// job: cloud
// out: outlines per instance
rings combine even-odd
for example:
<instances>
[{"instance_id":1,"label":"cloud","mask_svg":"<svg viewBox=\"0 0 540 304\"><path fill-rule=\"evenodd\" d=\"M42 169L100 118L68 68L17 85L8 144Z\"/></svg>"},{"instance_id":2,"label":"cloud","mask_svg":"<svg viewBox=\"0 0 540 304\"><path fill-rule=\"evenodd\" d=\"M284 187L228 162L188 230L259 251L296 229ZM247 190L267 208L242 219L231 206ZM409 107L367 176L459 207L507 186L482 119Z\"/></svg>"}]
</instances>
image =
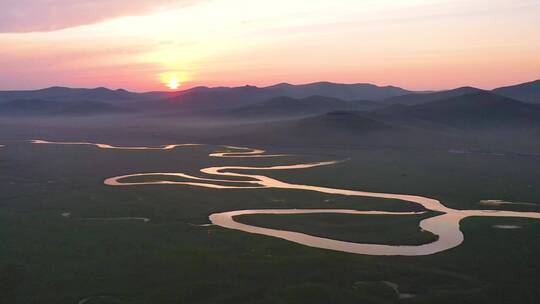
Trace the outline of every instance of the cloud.
<instances>
[{"instance_id":1,"label":"cloud","mask_svg":"<svg viewBox=\"0 0 540 304\"><path fill-rule=\"evenodd\" d=\"M145 14L157 10L161 10L173 7L189 5L203 0L90 0L2 0L0 3L0 33L19 32L45 32L83 25L97 23L108 19L120 17Z\"/></svg>"}]
</instances>

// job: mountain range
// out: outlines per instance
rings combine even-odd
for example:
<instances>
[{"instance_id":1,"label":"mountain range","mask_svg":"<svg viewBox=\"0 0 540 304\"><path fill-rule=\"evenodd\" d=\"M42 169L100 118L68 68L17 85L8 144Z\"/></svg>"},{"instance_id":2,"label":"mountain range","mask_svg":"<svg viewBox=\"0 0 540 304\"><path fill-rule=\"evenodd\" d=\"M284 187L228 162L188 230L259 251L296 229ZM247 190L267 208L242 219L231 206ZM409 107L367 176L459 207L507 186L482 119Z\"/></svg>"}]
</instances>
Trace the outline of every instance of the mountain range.
<instances>
[{"instance_id":1,"label":"mountain range","mask_svg":"<svg viewBox=\"0 0 540 304\"><path fill-rule=\"evenodd\" d=\"M339 112L359 112L360 116L393 125L398 124L417 127L455 128L459 129L488 128L495 126L514 127L536 126L540 118L540 80L486 91L477 88L465 87L442 91L430 92L415 92L391 86L382 87L369 84L343 84L323 82L302 85L280 84L261 88L252 86L211 88L199 87L177 92L157 92L137 93L124 90L111 90L106 88L84 89L75 89L59 87L29 91L0 91L0 115L39 115L43 116L115 114L122 113L164 113L172 116L186 114L228 117L236 119L281 119L322 115L326 113ZM333 116L349 119L347 115Z\"/></svg>"},{"instance_id":2,"label":"mountain range","mask_svg":"<svg viewBox=\"0 0 540 304\"><path fill-rule=\"evenodd\" d=\"M232 109L227 112L240 118L245 117L255 118L290 117L305 116L325 113L339 110L346 111L352 111L371 110L380 108L382 105L376 102L367 100L357 100L353 101L338 99L333 97L319 96L318 95L302 98L297 98L282 96L272 98L266 101L237 108Z\"/></svg>"},{"instance_id":3,"label":"mountain range","mask_svg":"<svg viewBox=\"0 0 540 304\"><path fill-rule=\"evenodd\" d=\"M15 117L19 119L38 117L46 119L50 117L61 124L64 117L105 117L99 124L113 124L117 121L134 122L138 128L151 129L153 124L172 128L153 132L175 132L174 128L189 128L191 133L215 135L220 141L225 139L245 142L262 141L268 143L294 145L312 144L316 146L329 145L337 147L368 146L382 146L392 148L434 147L451 150L457 147L502 147L513 149L519 147L535 150L540 139L540 80L527 83L500 88L489 91L471 87L463 87L443 91L415 92L394 87L382 87L366 84L336 84L324 82L302 85L281 84L262 88L252 86L211 88L199 87L177 92L154 92L140 93L102 88L90 89L74 89L58 87L31 91L0 91L0 120ZM94 124L95 120L81 120L81 123ZM69 124L75 120L65 120Z\"/></svg>"}]
</instances>

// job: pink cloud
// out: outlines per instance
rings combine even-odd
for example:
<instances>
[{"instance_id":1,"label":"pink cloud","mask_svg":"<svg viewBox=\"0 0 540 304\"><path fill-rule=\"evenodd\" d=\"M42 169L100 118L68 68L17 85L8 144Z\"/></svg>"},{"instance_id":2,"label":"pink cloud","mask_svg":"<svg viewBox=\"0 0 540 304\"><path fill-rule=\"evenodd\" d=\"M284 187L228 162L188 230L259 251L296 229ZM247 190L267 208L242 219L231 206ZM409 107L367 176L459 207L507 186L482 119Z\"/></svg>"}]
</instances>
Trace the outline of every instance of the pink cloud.
<instances>
[{"instance_id":1,"label":"pink cloud","mask_svg":"<svg viewBox=\"0 0 540 304\"><path fill-rule=\"evenodd\" d=\"M199 1L197 0L94 0L90 1L86 0L2 0L0 3L0 33L15 32L52 31L77 26L95 23L109 19L118 17L144 14L159 9L181 5L188 5Z\"/></svg>"}]
</instances>

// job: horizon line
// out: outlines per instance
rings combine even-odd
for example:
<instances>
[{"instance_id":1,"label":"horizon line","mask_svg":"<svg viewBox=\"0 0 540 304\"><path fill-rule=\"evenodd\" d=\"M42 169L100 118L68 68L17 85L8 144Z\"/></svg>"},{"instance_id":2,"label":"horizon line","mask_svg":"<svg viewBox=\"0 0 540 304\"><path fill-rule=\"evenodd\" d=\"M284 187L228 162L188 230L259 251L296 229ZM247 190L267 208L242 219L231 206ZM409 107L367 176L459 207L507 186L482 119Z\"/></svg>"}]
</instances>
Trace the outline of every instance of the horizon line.
<instances>
[{"instance_id":1,"label":"horizon line","mask_svg":"<svg viewBox=\"0 0 540 304\"><path fill-rule=\"evenodd\" d=\"M36 91L52 89L56 88L71 89L78 90L76 89L89 90L106 89L112 91L126 91L126 92L142 94L147 93L177 93L184 92L199 88L202 89L217 89L221 88L226 89L230 89L246 87L250 87L262 89L269 88L276 86L282 85L301 86L317 84L351 85L366 85L375 86L381 88L395 88L405 90L411 92L437 92L469 87L489 91L501 88L532 83L540 81L540 77L529 81L512 83L513 84L508 84L491 88L484 88L466 85L440 89L433 89L417 90L409 89L396 85L389 84L383 85L367 82L353 82L349 83L345 82L321 81L302 83L283 82L273 83L275 84L261 86L249 84L234 86L212 86L198 85L176 90L156 90L144 91L130 90L120 87L115 88L106 86L88 87L74 87L59 85L54 85L46 87L23 89L14 89L0 90L0 92Z\"/></svg>"}]
</instances>

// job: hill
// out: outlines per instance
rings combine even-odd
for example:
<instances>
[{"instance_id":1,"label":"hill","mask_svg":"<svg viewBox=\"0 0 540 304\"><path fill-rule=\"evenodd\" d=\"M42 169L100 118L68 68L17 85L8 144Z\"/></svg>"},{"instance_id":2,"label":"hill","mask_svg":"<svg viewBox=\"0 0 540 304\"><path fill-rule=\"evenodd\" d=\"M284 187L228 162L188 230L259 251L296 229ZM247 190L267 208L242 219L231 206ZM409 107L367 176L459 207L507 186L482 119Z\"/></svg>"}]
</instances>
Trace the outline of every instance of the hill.
<instances>
[{"instance_id":1,"label":"hill","mask_svg":"<svg viewBox=\"0 0 540 304\"><path fill-rule=\"evenodd\" d=\"M275 96L270 91L260 88L252 86L242 86L244 87L226 88L197 88L179 92L172 97L141 104L151 110L180 111L189 111L212 110L232 108L253 104L267 100Z\"/></svg>"},{"instance_id":2,"label":"hill","mask_svg":"<svg viewBox=\"0 0 540 304\"><path fill-rule=\"evenodd\" d=\"M381 106L375 102L369 101L346 101L335 98L322 96L315 96L299 99L281 96L273 98L264 102L233 109L227 113L234 116L243 118L266 117L273 118L302 116L322 114L329 112L340 110L368 110L378 108Z\"/></svg>"},{"instance_id":3,"label":"hill","mask_svg":"<svg viewBox=\"0 0 540 304\"><path fill-rule=\"evenodd\" d=\"M409 118L452 127L460 129L491 128L528 128L537 127L540 123L540 107L488 92L482 91L474 93L443 99L423 104L408 106L398 105L392 106L380 111L374 113L379 116Z\"/></svg>"},{"instance_id":4,"label":"hill","mask_svg":"<svg viewBox=\"0 0 540 304\"><path fill-rule=\"evenodd\" d=\"M380 102L388 105L395 104L412 105L425 103L442 99L465 95L468 94L483 91L473 87L461 87L455 89L443 91L426 93L413 93L394 97L383 100Z\"/></svg>"},{"instance_id":5,"label":"hill","mask_svg":"<svg viewBox=\"0 0 540 304\"><path fill-rule=\"evenodd\" d=\"M120 102L135 101L156 98L163 98L163 93L145 93L143 94L131 92L122 89L114 90L101 87L92 89L83 89L59 87L52 87L44 89L25 91L0 91L0 103L15 100L44 100L66 102L94 101L103 102Z\"/></svg>"},{"instance_id":6,"label":"hill","mask_svg":"<svg viewBox=\"0 0 540 304\"><path fill-rule=\"evenodd\" d=\"M301 85L294 85L286 83L279 84L264 88L272 91L281 96L286 96L294 98L306 98L310 96L323 96L352 101L353 100L379 100L411 93L410 91L400 88L392 86L386 86L382 87L371 84L343 84L327 82L319 82Z\"/></svg>"},{"instance_id":7,"label":"hill","mask_svg":"<svg viewBox=\"0 0 540 304\"><path fill-rule=\"evenodd\" d=\"M315 146L359 147L414 148L425 147L448 150L465 147L469 149L491 147L519 148L528 147L531 141L536 141L540 132L540 106L526 103L484 91L477 92L416 105L392 105L385 108L368 111L337 111L281 123L268 124L259 130L267 140L290 144L308 143Z\"/></svg>"},{"instance_id":8,"label":"hill","mask_svg":"<svg viewBox=\"0 0 540 304\"><path fill-rule=\"evenodd\" d=\"M294 99L304 99L314 96L327 97L344 101L367 100L375 100L403 94L410 93L410 91L394 87L380 87L368 84L339 84L324 82L302 85L280 84L267 87L244 86L231 88L223 87L213 88L199 87L180 92L176 95L172 97L150 103L151 107L169 111L195 111L239 108L262 103L274 98L288 97Z\"/></svg>"},{"instance_id":9,"label":"hill","mask_svg":"<svg viewBox=\"0 0 540 304\"><path fill-rule=\"evenodd\" d=\"M0 104L0 115L31 116L50 116L65 115L84 116L102 114L110 114L127 112L129 109L103 102L95 101L77 101L65 102L34 99L16 99Z\"/></svg>"},{"instance_id":10,"label":"hill","mask_svg":"<svg viewBox=\"0 0 540 304\"><path fill-rule=\"evenodd\" d=\"M516 85L498 88L493 90L494 93L501 95L518 100L531 103L540 103L540 80L534 81Z\"/></svg>"}]
</instances>

